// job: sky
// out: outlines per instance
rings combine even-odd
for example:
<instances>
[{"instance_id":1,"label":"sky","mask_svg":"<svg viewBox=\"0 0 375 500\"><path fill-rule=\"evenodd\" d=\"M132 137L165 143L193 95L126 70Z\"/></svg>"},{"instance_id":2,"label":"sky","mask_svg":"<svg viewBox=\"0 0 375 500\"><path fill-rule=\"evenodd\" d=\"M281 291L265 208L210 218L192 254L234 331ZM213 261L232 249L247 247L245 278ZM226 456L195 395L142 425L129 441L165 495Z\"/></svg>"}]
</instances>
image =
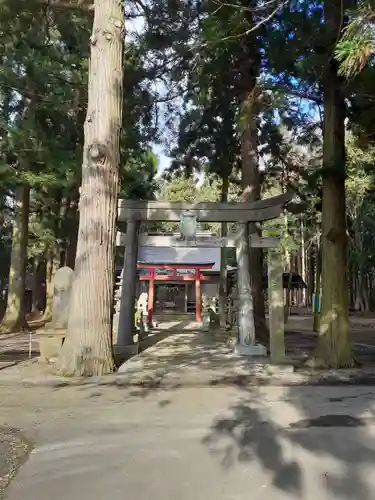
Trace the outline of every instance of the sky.
<instances>
[{"instance_id":1,"label":"sky","mask_svg":"<svg viewBox=\"0 0 375 500\"><path fill-rule=\"evenodd\" d=\"M158 175L160 175L164 170L170 166L171 161L172 160L165 155L164 149L160 144L152 144L152 149L153 153L157 156L159 161L158 168ZM144 21L142 17L141 17L130 20L127 21L127 37L131 39L133 35L141 33L144 28ZM163 114L161 111L159 114L160 118L162 118ZM156 89L160 92L160 88Z\"/></svg>"},{"instance_id":2,"label":"sky","mask_svg":"<svg viewBox=\"0 0 375 500\"><path fill-rule=\"evenodd\" d=\"M168 157L165 150L162 145L154 143L152 146L152 151L157 157L159 162L158 165L158 171L157 176L161 175L163 171L169 167L171 163L171 158ZM310 115L310 119L313 121L318 121L320 117L317 107L309 100L303 99L296 99L304 112ZM127 36L132 39L132 34L140 34L144 28L144 22L143 18L135 18L137 19L127 21ZM159 125L159 131L163 136L163 122L164 110L162 109L162 105L159 105L159 118L161 123ZM161 96L164 92L164 85L159 83L155 85L155 89ZM178 101L176 101L176 107L179 107Z\"/></svg>"},{"instance_id":3,"label":"sky","mask_svg":"<svg viewBox=\"0 0 375 500\"><path fill-rule=\"evenodd\" d=\"M163 147L159 145L155 144L153 144L153 153L157 156L159 160L158 169L158 175L160 175L163 171L164 170L169 167L171 160L171 159L167 157L164 153Z\"/></svg>"}]
</instances>

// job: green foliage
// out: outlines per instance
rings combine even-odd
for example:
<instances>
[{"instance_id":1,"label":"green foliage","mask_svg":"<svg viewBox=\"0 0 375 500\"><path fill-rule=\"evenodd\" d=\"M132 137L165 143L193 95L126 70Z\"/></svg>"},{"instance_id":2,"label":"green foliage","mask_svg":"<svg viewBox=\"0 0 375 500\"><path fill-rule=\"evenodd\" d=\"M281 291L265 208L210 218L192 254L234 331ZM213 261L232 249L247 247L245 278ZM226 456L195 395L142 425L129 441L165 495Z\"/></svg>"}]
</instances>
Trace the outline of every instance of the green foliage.
<instances>
[{"instance_id":1,"label":"green foliage","mask_svg":"<svg viewBox=\"0 0 375 500\"><path fill-rule=\"evenodd\" d=\"M375 268L375 255L374 251L375 239L375 187L373 170L375 162L375 150L373 147L364 151L359 148L355 139L351 136L347 143L347 152L348 158L347 162L348 176L346 182L348 225L349 232L350 256L349 263L353 272L362 272L373 273Z\"/></svg>"},{"instance_id":2,"label":"green foliage","mask_svg":"<svg viewBox=\"0 0 375 500\"><path fill-rule=\"evenodd\" d=\"M158 197L160 200L173 201L178 201L193 202L197 201L198 195L199 190L197 186L197 182L190 176L182 176L176 175L168 182L163 182L162 188Z\"/></svg>"},{"instance_id":3,"label":"green foliage","mask_svg":"<svg viewBox=\"0 0 375 500\"><path fill-rule=\"evenodd\" d=\"M332 61L333 46L341 74L347 78L341 88L347 103L348 128L354 137L348 143L347 208L351 241L351 261L373 272L375 262L372 255L374 227L373 144L375 133L375 70L371 62L374 48L373 11L370 3L362 1L343 17L345 28L334 37L324 21L324 2L251 3L223 4L210 0L190 2L155 0L149 5L131 3L127 6L128 16L143 16L146 24L145 32L125 41L123 124L121 134L121 197L153 199L157 190L159 199L188 202L228 200L241 201L241 120L245 119L241 111L247 79L252 77L254 68L261 68L256 80L258 92L253 112L257 118L259 159L262 170L262 197L268 197L292 187L307 206L303 219L307 245L315 245L319 233L320 215L316 209L319 205L322 180L322 131L321 124L325 70ZM25 183L31 186L29 256L40 256L53 245L64 246L77 207L82 161L83 127L86 113L89 42L92 14L80 9L63 9L40 5L39 0L4 1L0 14L0 198L12 197L17 184ZM264 234L282 236L285 249L292 252L299 248L301 219L292 215L287 219L262 225ZM160 135L167 136L169 153L174 161L160 182L155 180L158 166L150 144L161 139ZM220 232L219 224L204 224L200 228ZM361 250L353 239L362 230ZM9 243L12 215L4 238ZM177 225L163 224L163 230L176 230ZM63 214L64 201L73 209Z\"/></svg>"},{"instance_id":4,"label":"green foliage","mask_svg":"<svg viewBox=\"0 0 375 500\"><path fill-rule=\"evenodd\" d=\"M158 165L157 159L152 152L139 150L135 152L134 156L129 156L126 162L122 167L120 198L129 199L154 199L157 188L157 182L155 178L157 173Z\"/></svg>"},{"instance_id":5,"label":"green foliage","mask_svg":"<svg viewBox=\"0 0 375 500\"><path fill-rule=\"evenodd\" d=\"M44 255L53 248L64 248L75 227L80 185L83 143L83 129L87 105L88 67L92 14L84 9L69 9L52 6L43 6L38 0L9 2L3 2L0 17L1 50L0 55L0 166L1 195L13 196L15 188L19 183L30 185L31 191L28 258ZM154 117L155 105L151 89L150 76L143 59L144 51L139 40L127 44L124 72L124 122L121 139L121 195L128 198L153 198L156 188L157 161L151 151L151 141L155 136Z\"/></svg>"},{"instance_id":6,"label":"green foliage","mask_svg":"<svg viewBox=\"0 0 375 500\"><path fill-rule=\"evenodd\" d=\"M351 20L345 29L343 34L336 46L335 52L335 56L340 64L340 74L348 78L356 77L364 68L373 54L375 46L374 29L375 12L370 2L362 1L357 5L356 10L351 12Z\"/></svg>"}]
</instances>

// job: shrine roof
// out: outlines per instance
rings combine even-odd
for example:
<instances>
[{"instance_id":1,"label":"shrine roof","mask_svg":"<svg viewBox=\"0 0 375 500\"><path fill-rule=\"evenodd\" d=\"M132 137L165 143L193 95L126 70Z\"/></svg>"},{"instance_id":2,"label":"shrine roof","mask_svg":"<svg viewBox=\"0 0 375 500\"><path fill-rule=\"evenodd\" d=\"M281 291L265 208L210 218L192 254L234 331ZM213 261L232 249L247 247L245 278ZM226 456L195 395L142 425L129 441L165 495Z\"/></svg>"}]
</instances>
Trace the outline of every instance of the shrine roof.
<instances>
[{"instance_id":1,"label":"shrine roof","mask_svg":"<svg viewBox=\"0 0 375 500\"><path fill-rule=\"evenodd\" d=\"M137 261L137 268L171 268L180 269L199 268L204 269L202 268L211 269L215 264L215 262L197 262L191 263L183 262L179 263L173 262L149 262Z\"/></svg>"}]
</instances>

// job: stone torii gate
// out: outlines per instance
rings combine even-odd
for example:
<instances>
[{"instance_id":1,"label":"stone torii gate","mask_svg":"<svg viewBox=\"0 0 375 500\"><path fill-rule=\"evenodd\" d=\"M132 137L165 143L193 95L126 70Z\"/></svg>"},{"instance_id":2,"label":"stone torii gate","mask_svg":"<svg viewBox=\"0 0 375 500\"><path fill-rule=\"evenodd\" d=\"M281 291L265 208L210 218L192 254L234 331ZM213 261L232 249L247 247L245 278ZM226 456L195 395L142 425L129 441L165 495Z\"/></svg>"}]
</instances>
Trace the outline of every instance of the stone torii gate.
<instances>
[{"instance_id":1,"label":"stone torii gate","mask_svg":"<svg viewBox=\"0 0 375 500\"><path fill-rule=\"evenodd\" d=\"M239 304L238 321L239 331L238 342L235 349L239 354L258 355L266 355L266 347L255 344L255 332L252 297L249 272L248 246L269 249L269 312L271 355L274 361L280 361L285 357L284 340L283 276L282 255L278 250L279 238L263 238L255 237L247 238L246 225L251 222L260 222L277 218L287 210L294 212L302 210L292 202L294 193L287 193L255 202L227 203L217 202L198 203L119 200L118 209L118 223L126 222L126 234L118 233L117 246L125 246L124 267L119 294L121 298L118 324L117 343L116 347L119 351L133 343L133 325L138 245L147 246L236 247L238 274ZM158 221L179 222L183 214L187 212L196 216L198 222L240 222L238 233L234 237L220 238L205 242L179 240L172 236L157 236L139 235L139 226L142 221Z\"/></svg>"}]
</instances>

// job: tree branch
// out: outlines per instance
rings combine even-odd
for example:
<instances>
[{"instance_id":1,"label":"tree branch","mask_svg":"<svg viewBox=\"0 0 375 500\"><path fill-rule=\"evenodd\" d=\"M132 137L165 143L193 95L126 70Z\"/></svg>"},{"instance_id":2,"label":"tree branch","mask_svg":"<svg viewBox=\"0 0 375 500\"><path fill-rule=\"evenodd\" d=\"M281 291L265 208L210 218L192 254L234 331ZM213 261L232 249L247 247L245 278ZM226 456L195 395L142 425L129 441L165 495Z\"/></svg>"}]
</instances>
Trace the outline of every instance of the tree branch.
<instances>
[{"instance_id":1,"label":"tree branch","mask_svg":"<svg viewBox=\"0 0 375 500\"><path fill-rule=\"evenodd\" d=\"M49 6L54 8L69 9L80 9L90 11L94 10L94 4L92 0L70 0L72 1L66 0L39 0L41 4Z\"/></svg>"},{"instance_id":2,"label":"tree branch","mask_svg":"<svg viewBox=\"0 0 375 500\"><path fill-rule=\"evenodd\" d=\"M281 92L299 98L312 101L313 102L317 105L319 106L323 105L323 100L321 97L314 95L307 91L301 91L287 87L283 87L271 85L264 85L262 89L275 92Z\"/></svg>"},{"instance_id":3,"label":"tree branch","mask_svg":"<svg viewBox=\"0 0 375 500\"><path fill-rule=\"evenodd\" d=\"M262 19L249 29L237 34L227 36L215 41L211 42L207 42L199 46L199 48L207 47L211 45L225 41L237 39L246 36L255 31L260 27L265 24L273 18L277 13L289 0L285 0L274 9L269 15ZM193 47L192 50L196 50L197 47Z\"/></svg>"}]
</instances>

